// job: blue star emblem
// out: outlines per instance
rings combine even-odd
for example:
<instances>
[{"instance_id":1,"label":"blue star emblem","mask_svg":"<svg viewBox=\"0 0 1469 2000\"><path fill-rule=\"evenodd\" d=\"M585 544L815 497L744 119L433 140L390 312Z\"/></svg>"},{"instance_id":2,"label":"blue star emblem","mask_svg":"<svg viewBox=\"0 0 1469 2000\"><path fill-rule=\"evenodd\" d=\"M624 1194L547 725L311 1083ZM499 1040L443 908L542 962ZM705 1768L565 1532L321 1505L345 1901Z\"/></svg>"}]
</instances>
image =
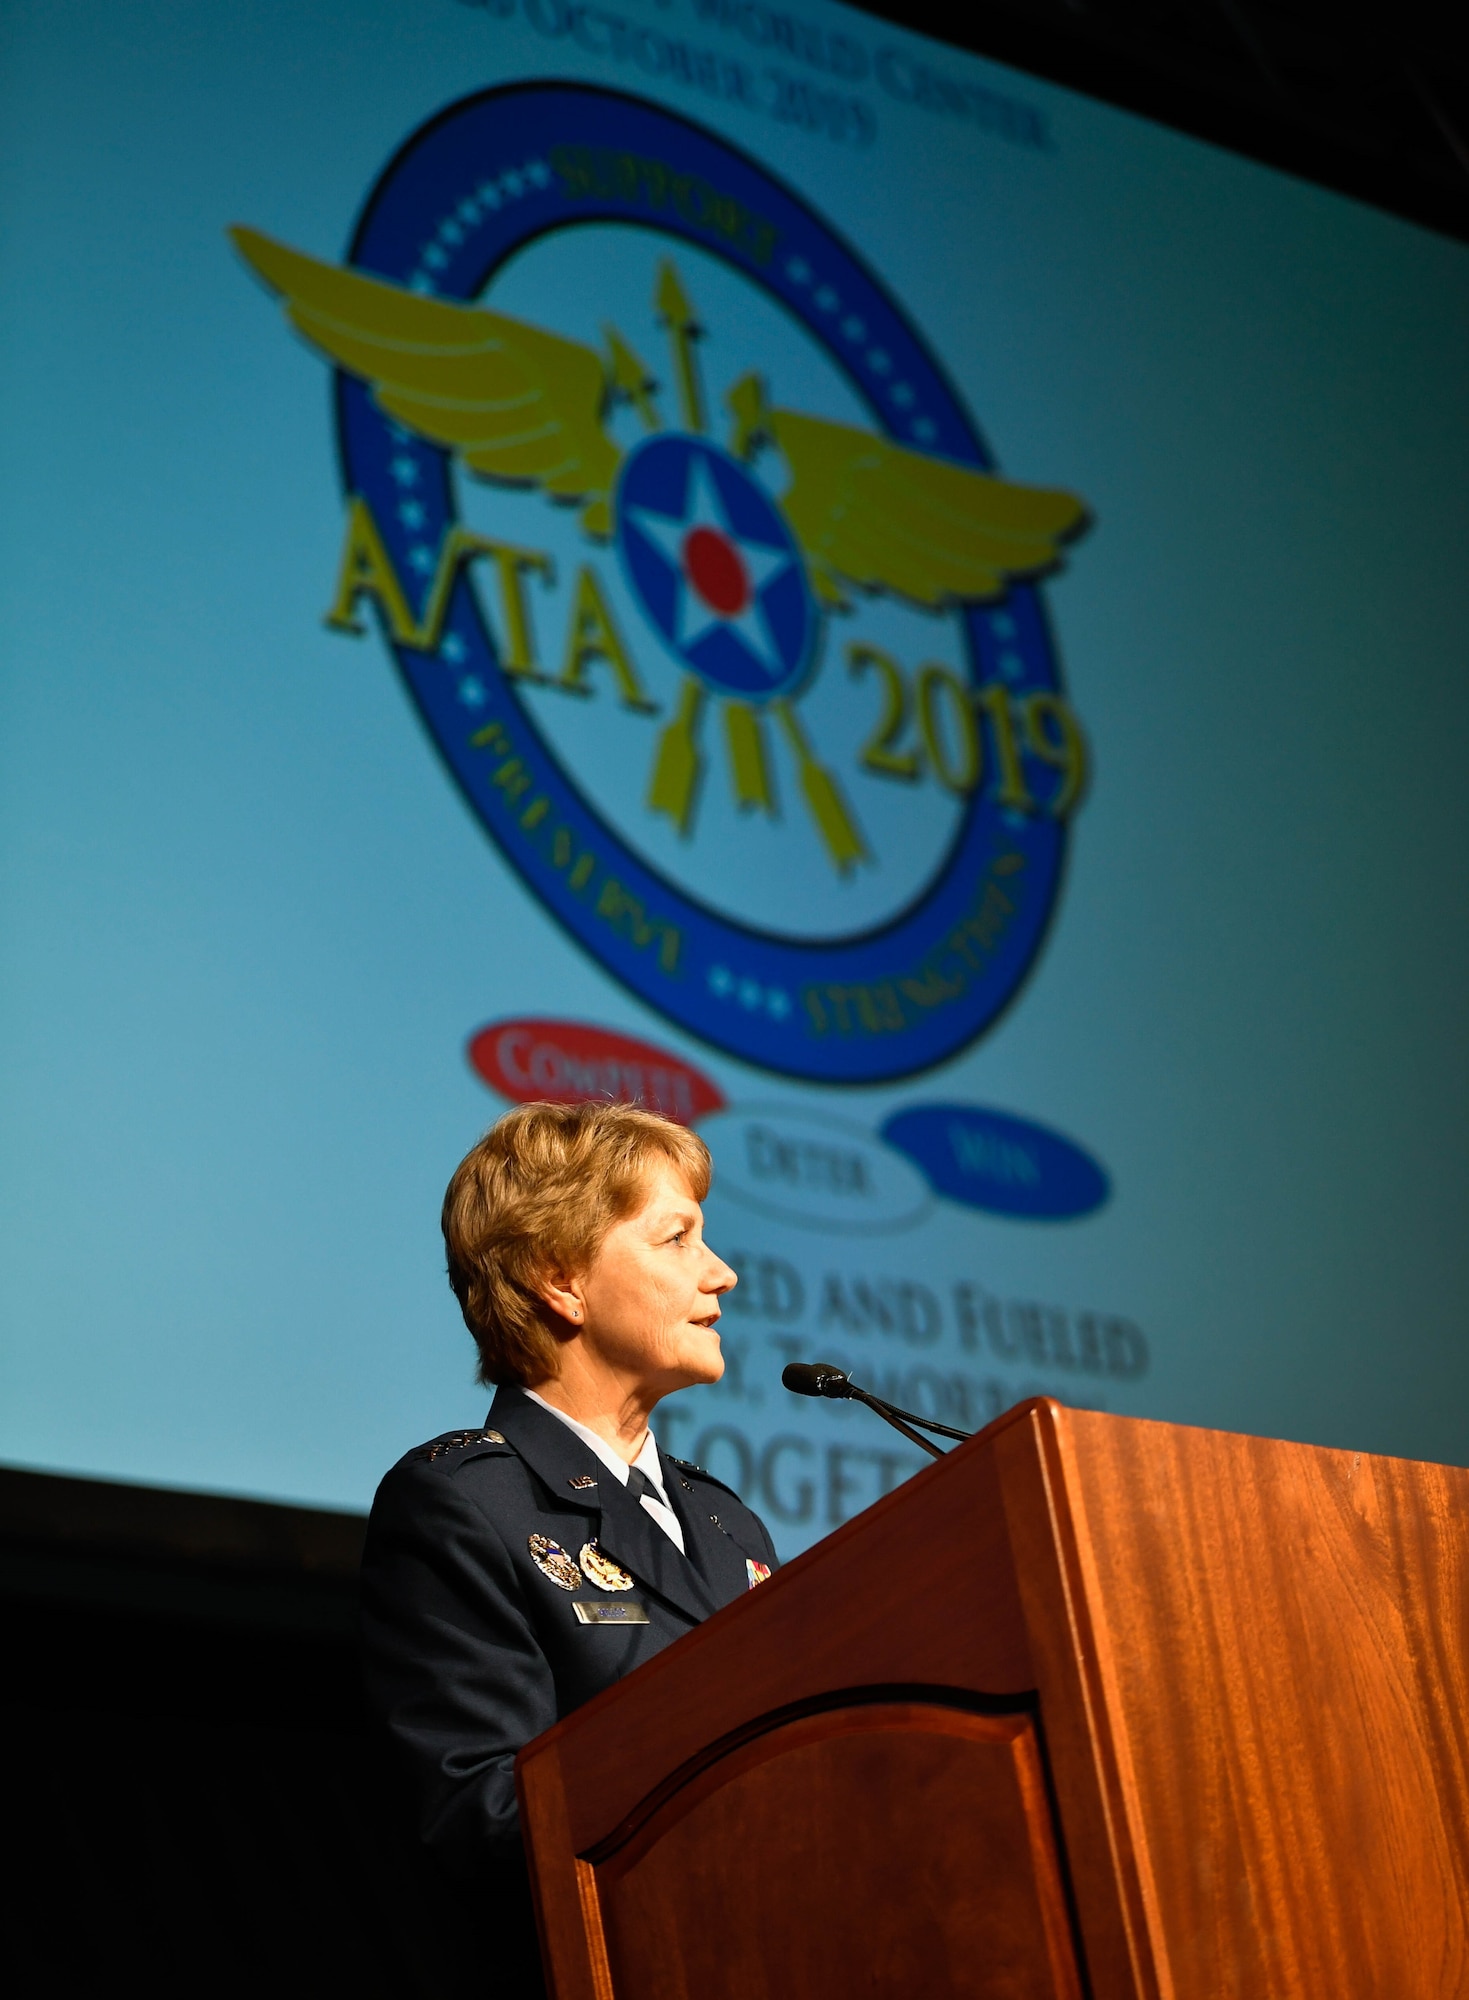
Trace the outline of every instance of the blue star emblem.
<instances>
[{"instance_id":1,"label":"blue star emblem","mask_svg":"<svg viewBox=\"0 0 1469 2000\"><path fill-rule=\"evenodd\" d=\"M775 502L737 459L702 438L660 434L645 441L628 456L619 479L616 536L625 574L641 606L674 658L718 693L762 704L790 693L808 669L818 618L797 545Z\"/></svg>"}]
</instances>

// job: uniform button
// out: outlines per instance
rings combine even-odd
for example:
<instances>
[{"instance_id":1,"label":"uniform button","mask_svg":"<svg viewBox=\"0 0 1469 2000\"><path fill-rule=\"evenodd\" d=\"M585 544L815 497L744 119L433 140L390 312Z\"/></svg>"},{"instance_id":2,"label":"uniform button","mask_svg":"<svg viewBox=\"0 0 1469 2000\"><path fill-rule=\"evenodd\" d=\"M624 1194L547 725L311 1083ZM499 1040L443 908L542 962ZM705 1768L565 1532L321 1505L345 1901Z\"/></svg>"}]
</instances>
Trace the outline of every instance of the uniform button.
<instances>
[{"instance_id":1,"label":"uniform button","mask_svg":"<svg viewBox=\"0 0 1469 2000\"><path fill-rule=\"evenodd\" d=\"M717 1514L711 1514L709 1518L712 1524L718 1527L721 1525L719 1518Z\"/></svg>"}]
</instances>

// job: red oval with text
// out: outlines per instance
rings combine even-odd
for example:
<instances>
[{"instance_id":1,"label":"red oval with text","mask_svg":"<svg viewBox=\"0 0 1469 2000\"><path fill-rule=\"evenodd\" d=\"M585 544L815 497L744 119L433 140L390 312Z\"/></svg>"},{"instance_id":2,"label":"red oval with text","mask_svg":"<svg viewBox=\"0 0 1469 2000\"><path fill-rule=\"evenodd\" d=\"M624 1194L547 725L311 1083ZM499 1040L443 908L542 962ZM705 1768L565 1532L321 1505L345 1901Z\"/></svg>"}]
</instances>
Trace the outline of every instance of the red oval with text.
<instances>
[{"instance_id":1,"label":"red oval with text","mask_svg":"<svg viewBox=\"0 0 1469 2000\"><path fill-rule=\"evenodd\" d=\"M567 1103L607 1100L641 1104L685 1125L725 1107L726 1099L711 1079L681 1059L654 1046L590 1024L550 1020L514 1019L490 1024L474 1034L467 1045L470 1064L484 1081L515 1102L542 1100Z\"/></svg>"}]
</instances>

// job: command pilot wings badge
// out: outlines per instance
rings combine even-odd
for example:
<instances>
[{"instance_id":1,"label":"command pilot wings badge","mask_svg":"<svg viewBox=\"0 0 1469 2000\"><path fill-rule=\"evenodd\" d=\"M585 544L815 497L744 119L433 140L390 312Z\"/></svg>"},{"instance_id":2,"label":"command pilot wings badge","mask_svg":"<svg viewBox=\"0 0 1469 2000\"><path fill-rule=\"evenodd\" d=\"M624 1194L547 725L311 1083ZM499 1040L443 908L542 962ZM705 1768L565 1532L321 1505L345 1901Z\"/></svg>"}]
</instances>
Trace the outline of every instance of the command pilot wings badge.
<instances>
[{"instance_id":1,"label":"command pilot wings badge","mask_svg":"<svg viewBox=\"0 0 1469 2000\"><path fill-rule=\"evenodd\" d=\"M346 267L240 226L232 239L306 342L335 366L346 504L344 548L328 623L355 632L373 608L441 751L484 824L544 904L609 971L680 1025L765 1068L815 1079L873 1080L929 1066L972 1040L1003 1009L1040 945L1085 773L1085 744L1065 696L1037 585L1088 520L1075 495L1000 477L954 393L879 282L798 198L723 141L651 104L561 84L489 92L441 114L399 153L370 199Z\"/></svg>"}]
</instances>

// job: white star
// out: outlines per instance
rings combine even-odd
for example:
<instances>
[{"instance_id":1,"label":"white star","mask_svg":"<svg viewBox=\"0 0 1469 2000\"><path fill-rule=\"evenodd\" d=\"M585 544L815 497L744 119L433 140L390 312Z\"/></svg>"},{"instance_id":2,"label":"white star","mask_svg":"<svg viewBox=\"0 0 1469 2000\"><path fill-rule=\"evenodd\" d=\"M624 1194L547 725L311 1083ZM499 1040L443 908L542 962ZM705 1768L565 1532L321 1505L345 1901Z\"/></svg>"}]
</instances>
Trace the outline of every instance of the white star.
<instances>
[{"instance_id":1,"label":"white star","mask_svg":"<svg viewBox=\"0 0 1469 2000\"><path fill-rule=\"evenodd\" d=\"M693 452L682 509L672 516L646 508L628 508L628 519L665 559L679 579L675 605L675 641L685 651L717 627L734 632L773 682L787 671L764 611L763 591L792 565L789 551L746 539L733 527L704 456ZM686 568L686 547L698 529L710 530L733 549L748 581L748 594L740 610L733 614L720 611L693 587Z\"/></svg>"}]
</instances>

